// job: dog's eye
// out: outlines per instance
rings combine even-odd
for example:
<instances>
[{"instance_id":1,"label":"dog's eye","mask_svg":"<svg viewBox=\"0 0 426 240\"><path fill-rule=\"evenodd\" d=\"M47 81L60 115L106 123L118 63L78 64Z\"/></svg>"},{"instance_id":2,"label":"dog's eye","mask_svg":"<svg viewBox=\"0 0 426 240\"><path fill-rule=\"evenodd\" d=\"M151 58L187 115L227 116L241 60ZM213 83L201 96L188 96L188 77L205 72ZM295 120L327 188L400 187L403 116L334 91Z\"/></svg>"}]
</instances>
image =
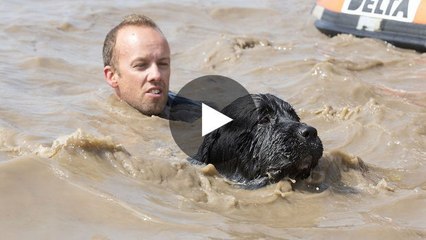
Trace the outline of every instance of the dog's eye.
<instances>
[{"instance_id":1,"label":"dog's eye","mask_svg":"<svg viewBox=\"0 0 426 240\"><path fill-rule=\"evenodd\" d=\"M270 123L270 119L269 116L263 116L258 122L258 124L265 124Z\"/></svg>"}]
</instances>

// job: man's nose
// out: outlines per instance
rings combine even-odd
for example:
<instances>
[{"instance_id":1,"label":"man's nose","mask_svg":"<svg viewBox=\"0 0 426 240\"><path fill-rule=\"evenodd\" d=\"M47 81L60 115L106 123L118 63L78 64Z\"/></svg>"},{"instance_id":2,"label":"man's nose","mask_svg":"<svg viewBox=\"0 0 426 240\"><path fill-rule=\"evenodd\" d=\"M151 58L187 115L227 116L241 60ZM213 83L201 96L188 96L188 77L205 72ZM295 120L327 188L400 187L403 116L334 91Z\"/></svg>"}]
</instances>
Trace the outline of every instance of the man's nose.
<instances>
[{"instance_id":1,"label":"man's nose","mask_svg":"<svg viewBox=\"0 0 426 240\"><path fill-rule=\"evenodd\" d=\"M157 64L151 64L150 68L148 70L148 81L159 81L161 78L161 73L159 67L158 68Z\"/></svg>"}]
</instances>

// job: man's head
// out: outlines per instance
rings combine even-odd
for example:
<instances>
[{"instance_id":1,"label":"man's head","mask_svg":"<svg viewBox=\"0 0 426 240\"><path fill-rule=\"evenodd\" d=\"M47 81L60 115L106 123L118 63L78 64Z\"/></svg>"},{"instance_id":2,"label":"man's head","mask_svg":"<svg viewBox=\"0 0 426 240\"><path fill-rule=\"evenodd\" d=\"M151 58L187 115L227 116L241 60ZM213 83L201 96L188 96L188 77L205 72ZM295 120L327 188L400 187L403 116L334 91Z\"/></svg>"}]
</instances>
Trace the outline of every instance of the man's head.
<instances>
[{"instance_id":1,"label":"man's head","mask_svg":"<svg viewBox=\"0 0 426 240\"><path fill-rule=\"evenodd\" d=\"M170 72L170 49L167 41L161 31L151 19L141 15L129 15L118 25L111 30L107 35L103 47L104 75L107 82L115 91L118 97L126 102L130 105L146 115L157 115L161 113L165 106L168 96Z\"/></svg>"}]
</instances>

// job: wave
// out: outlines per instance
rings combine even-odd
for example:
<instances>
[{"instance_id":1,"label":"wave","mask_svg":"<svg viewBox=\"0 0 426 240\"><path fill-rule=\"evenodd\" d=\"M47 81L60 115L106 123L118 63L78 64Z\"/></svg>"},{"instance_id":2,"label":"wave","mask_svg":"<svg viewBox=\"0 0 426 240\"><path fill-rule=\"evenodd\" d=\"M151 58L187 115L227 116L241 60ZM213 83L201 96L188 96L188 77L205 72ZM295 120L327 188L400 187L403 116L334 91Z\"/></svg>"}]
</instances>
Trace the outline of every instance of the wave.
<instances>
[{"instance_id":1,"label":"wave","mask_svg":"<svg viewBox=\"0 0 426 240\"><path fill-rule=\"evenodd\" d=\"M92 136L92 135L84 133L80 128L77 131L69 135L60 137L54 141L51 147L40 147L38 153L46 157L50 158L57 154L61 150L65 148L73 148L71 149L79 148L84 149L88 151L98 151L123 152L129 154L121 145L117 144L112 141L111 137L103 137L101 138Z\"/></svg>"},{"instance_id":2,"label":"wave","mask_svg":"<svg viewBox=\"0 0 426 240\"><path fill-rule=\"evenodd\" d=\"M285 202L289 202L294 204L302 199L322 198L330 194L372 194L384 191L394 191L394 189L380 173L376 168L368 166L358 157L337 150L326 152L308 179L296 182L290 179L285 179L278 183L256 190L247 190L239 188L232 182L221 176L212 165L202 166L191 165L185 158L175 158L171 156L165 159L163 154L148 154L144 156L135 156L131 154L121 145L116 143L109 137L95 137L80 130L69 135L61 137L54 141L51 147L40 147L36 154L56 161L59 175L68 177L71 175L90 180L86 184L94 185L94 181L113 179L120 182L126 179L131 179L127 186L132 192L138 184L144 194L153 194L149 189L162 189L174 195L175 201L179 201L181 207L190 209L196 206L226 214L231 210L243 211L261 206L267 207ZM122 196L116 196L116 201L131 203L134 199L129 200ZM142 202L146 201L145 197L137 194Z\"/></svg>"},{"instance_id":3,"label":"wave","mask_svg":"<svg viewBox=\"0 0 426 240\"><path fill-rule=\"evenodd\" d=\"M0 152L3 152L15 155L18 155L22 153L22 148L14 143L16 133L12 131L8 128L0 128Z\"/></svg>"}]
</instances>

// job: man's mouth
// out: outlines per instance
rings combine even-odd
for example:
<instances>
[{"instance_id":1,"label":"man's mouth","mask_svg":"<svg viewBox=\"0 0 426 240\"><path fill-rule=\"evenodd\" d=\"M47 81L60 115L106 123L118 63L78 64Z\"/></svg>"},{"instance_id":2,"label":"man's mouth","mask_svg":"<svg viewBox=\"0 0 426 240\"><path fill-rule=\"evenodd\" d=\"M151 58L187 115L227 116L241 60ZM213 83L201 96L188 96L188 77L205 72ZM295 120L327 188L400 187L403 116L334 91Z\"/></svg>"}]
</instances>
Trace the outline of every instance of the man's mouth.
<instances>
[{"instance_id":1,"label":"man's mouth","mask_svg":"<svg viewBox=\"0 0 426 240\"><path fill-rule=\"evenodd\" d=\"M147 91L147 93L154 95L158 95L156 96L162 95L162 90L159 88L154 88Z\"/></svg>"},{"instance_id":2,"label":"man's mouth","mask_svg":"<svg viewBox=\"0 0 426 240\"><path fill-rule=\"evenodd\" d=\"M159 89L153 89L149 91L149 93L154 94L160 94L161 92L161 90Z\"/></svg>"}]
</instances>

